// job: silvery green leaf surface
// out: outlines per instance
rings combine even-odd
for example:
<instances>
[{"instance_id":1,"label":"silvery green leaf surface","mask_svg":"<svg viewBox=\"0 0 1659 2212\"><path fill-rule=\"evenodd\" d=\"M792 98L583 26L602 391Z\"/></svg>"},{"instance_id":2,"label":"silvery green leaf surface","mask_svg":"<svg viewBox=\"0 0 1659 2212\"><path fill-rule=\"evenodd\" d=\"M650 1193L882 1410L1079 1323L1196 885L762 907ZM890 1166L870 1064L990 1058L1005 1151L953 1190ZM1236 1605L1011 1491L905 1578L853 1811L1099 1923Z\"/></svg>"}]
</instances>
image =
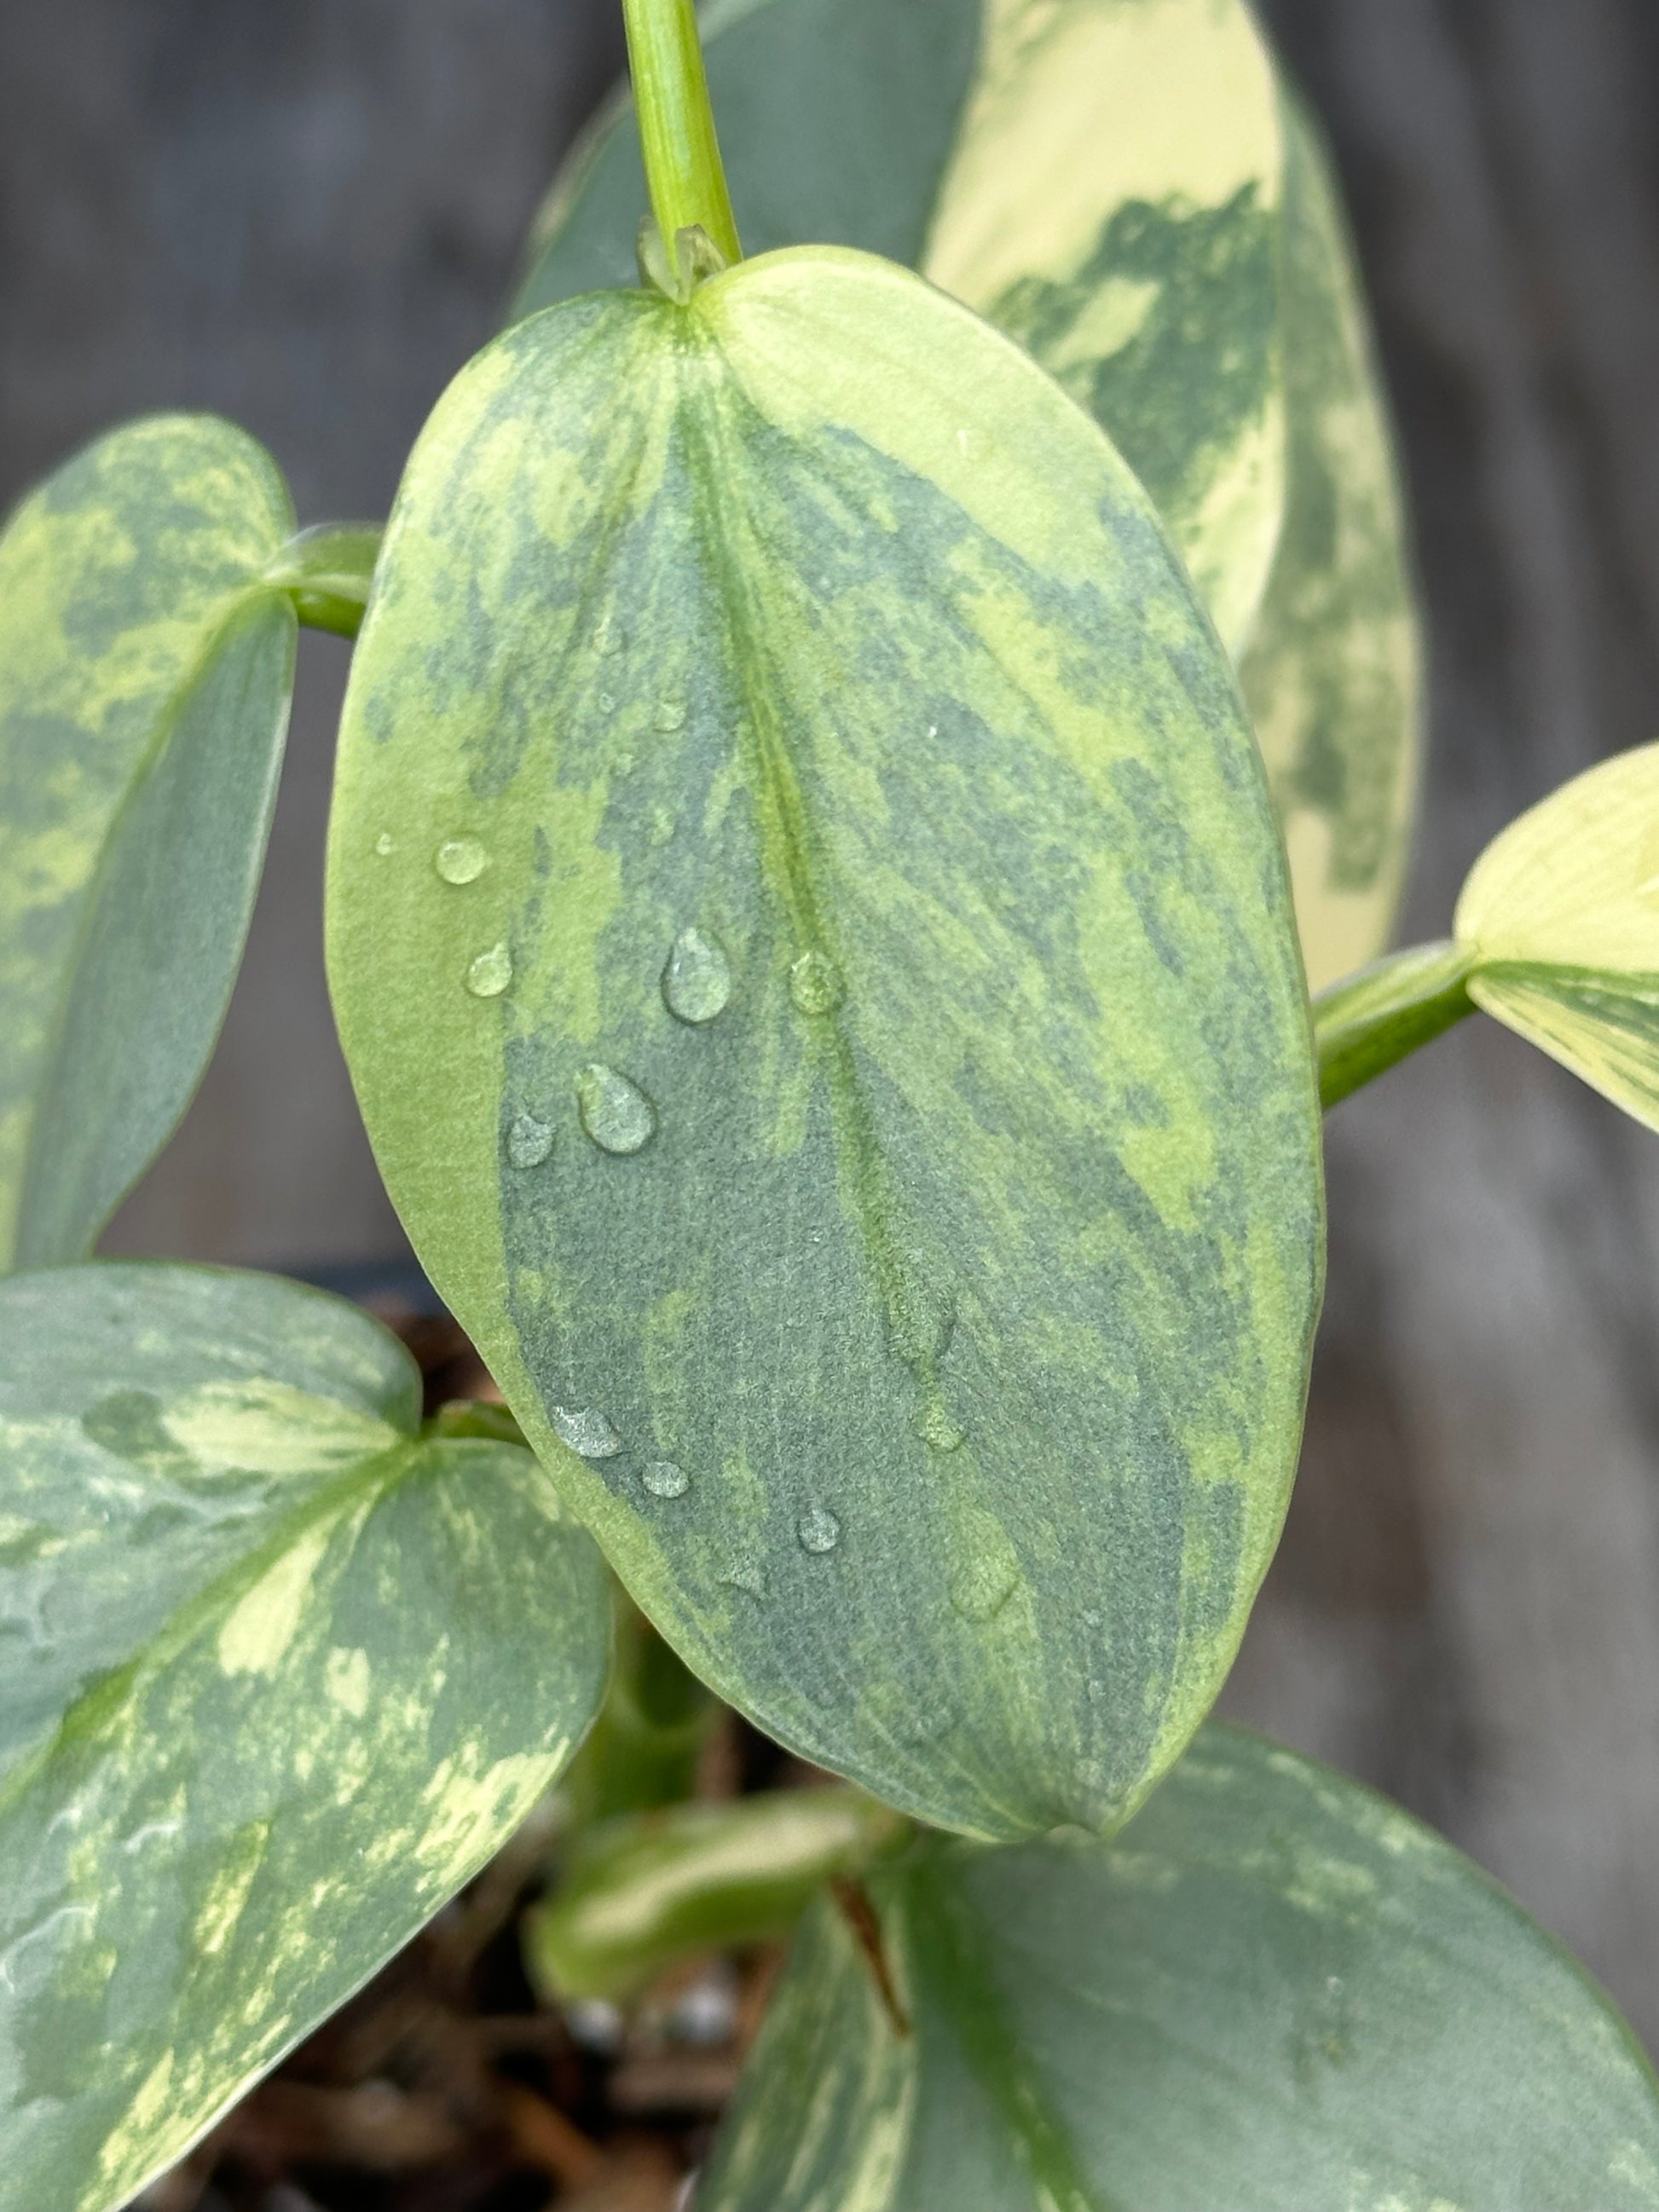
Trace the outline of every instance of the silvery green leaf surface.
<instances>
[{"instance_id":1,"label":"silvery green leaf surface","mask_svg":"<svg viewBox=\"0 0 1659 2212\"><path fill-rule=\"evenodd\" d=\"M371 1974L483 1863L559 1772L598 1706L609 1661L609 1606L602 1563L528 1453L506 1445L420 1440L418 1374L401 1346L367 1316L290 1283L195 1268L97 1265L20 1274L0 1285L0 2206L6 2212L113 2212Z\"/></svg>"},{"instance_id":2,"label":"silvery green leaf surface","mask_svg":"<svg viewBox=\"0 0 1659 2212\"><path fill-rule=\"evenodd\" d=\"M1265 1741L1210 1725L1137 1820L1109 1844L1075 1836L994 1850L933 1838L867 1884L910 2033L897 2034L865 1954L827 1899L805 1926L694 2203L698 2212L1632 2212L1659 2203L1659 2089L1628 2029L1574 1963L1498 1888L1433 1833L1369 1791Z\"/></svg>"},{"instance_id":3,"label":"silvery green leaf surface","mask_svg":"<svg viewBox=\"0 0 1659 2212\"><path fill-rule=\"evenodd\" d=\"M994 1837L1121 1820L1188 1740L1224 1674L1278 1534L1296 1455L1322 1249L1320 1137L1310 1039L1279 841L1229 668L1142 490L1101 433L1022 352L932 287L868 256L818 249L745 261L677 306L644 292L589 296L518 325L459 377L419 441L391 521L346 704L330 842L329 963L339 1026L382 1172L419 1252L571 1503L663 1634L720 1693L793 1748L936 1824Z\"/></svg>"},{"instance_id":4,"label":"silvery green leaf surface","mask_svg":"<svg viewBox=\"0 0 1659 2212\"><path fill-rule=\"evenodd\" d=\"M1407 856L1419 741L1419 645L1388 427L1353 263L1322 149L1279 82L1261 30L1238 0L746 0L708 11L708 72L739 228L748 252L817 241L860 246L908 263L1015 336L1106 428L1154 497L1240 670L1286 833L1309 976L1316 990L1375 955L1388 939ZM557 180L538 228L514 312L631 279L644 185L632 114L613 106Z\"/></svg>"},{"instance_id":5,"label":"silvery green leaf surface","mask_svg":"<svg viewBox=\"0 0 1659 2212\"><path fill-rule=\"evenodd\" d=\"M270 457L244 433L211 416L150 417L112 432L66 464L22 503L0 532L0 1269L79 1259L175 1126L210 1055L239 964L263 860L288 720L296 627L292 605L264 574L293 530L288 493Z\"/></svg>"}]
</instances>

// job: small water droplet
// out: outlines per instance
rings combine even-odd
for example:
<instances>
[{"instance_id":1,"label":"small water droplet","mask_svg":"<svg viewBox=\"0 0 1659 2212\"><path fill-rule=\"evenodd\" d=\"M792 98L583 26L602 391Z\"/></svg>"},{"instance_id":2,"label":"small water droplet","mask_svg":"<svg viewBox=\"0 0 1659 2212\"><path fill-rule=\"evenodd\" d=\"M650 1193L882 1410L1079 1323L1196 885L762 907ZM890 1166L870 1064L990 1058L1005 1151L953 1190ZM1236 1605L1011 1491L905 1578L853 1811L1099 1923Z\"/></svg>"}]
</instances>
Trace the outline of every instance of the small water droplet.
<instances>
[{"instance_id":1,"label":"small water droplet","mask_svg":"<svg viewBox=\"0 0 1659 2212\"><path fill-rule=\"evenodd\" d=\"M632 775L636 765L636 756L630 750L625 750L617 756L615 765L615 771L617 775L624 779Z\"/></svg>"},{"instance_id":2,"label":"small water droplet","mask_svg":"<svg viewBox=\"0 0 1659 2212\"><path fill-rule=\"evenodd\" d=\"M684 729L687 720L686 708L678 702L665 701L659 705L654 718L655 728L665 734L673 734Z\"/></svg>"},{"instance_id":3,"label":"small water droplet","mask_svg":"<svg viewBox=\"0 0 1659 2212\"><path fill-rule=\"evenodd\" d=\"M803 1549L813 1555L823 1555L834 1551L839 1542L842 1531L839 1518L825 1506L815 1504L801 1513L797 1522L798 1537Z\"/></svg>"},{"instance_id":4,"label":"small water droplet","mask_svg":"<svg viewBox=\"0 0 1659 2212\"><path fill-rule=\"evenodd\" d=\"M1082 1611L1081 1619L1085 1626L1092 1630L1098 1630L1103 1624L1103 1614L1097 1608L1088 1608Z\"/></svg>"},{"instance_id":5,"label":"small water droplet","mask_svg":"<svg viewBox=\"0 0 1659 2212\"><path fill-rule=\"evenodd\" d=\"M475 996L486 999L498 996L507 989L513 978L513 962L505 942L499 943L475 957L467 971L466 988Z\"/></svg>"},{"instance_id":6,"label":"small water droplet","mask_svg":"<svg viewBox=\"0 0 1659 2212\"><path fill-rule=\"evenodd\" d=\"M377 855L383 858L391 855L395 848L395 842L390 832L383 831L376 838L374 849Z\"/></svg>"},{"instance_id":7,"label":"small water droplet","mask_svg":"<svg viewBox=\"0 0 1659 2212\"><path fill-rule=\"evenodd\" d=\"M654 1498L671 1500L684 1497L690 1486L690 1477L677 1462L665 1460L647 1463L642 1470L641 1480L646 1491Z\"/></svg>"},{"instance_id":8,"label":"small water droplet","mask_svg":"<svg viewBox=\"0 0 1659 2212\"><path fill-rule=\"evenodd\" d=\"M609 715L616 711L617 702L614 695L607 691L602 691L599 694L597 703L601 713Z\"/></svg>"},{"instance_id":9,"label":"small water droplet","mask_svg":"<svg viewBox=\"0 0 1659 2212\"><path fill-rule=\"evenodd\" d=\"M656 1128L656 1111L644 1091L629 1078L603 1063L591 1063L579 1073L576 1085L580 1117L585 1132L598 1146L611 1154L627 1156L639 1152L651 1139Z\"/></svg>"},{"instance_id":10,"label":"small water droplet","mask_svg":"<svg viewBox=\"0 0 1659 2212\"><path fill-rule=\"evenodd\" d=\"M676 834L678 824L676 817L665 806L659 805L653 809L649 821L648 842L653 848L659 848L671 842Z\"/></svg>"},{"instance_id":11,"label":"small water droplet","mask_svg":"<svg viewBox=\"0 0 1659 2212\"><path fill-rule=\"evenodd\" d=\"M993 1514L972 1508L963 1517L957 1533L956 1558L949 1584L950 1602L956 1612L968 1621L981 1625L994 1619L1007 1603L1022 1579L1018 1558L1003 1527Z\"/></svg>"},{"instance_id":12,"label":"small water droplet","mask_svg":"<svg viewBox=\"0 0 1659 2212\"><path fill-rule=\"evenodd\" d=\"M923 1406L916 1419L915 1434L933 1449L947 1454L959 1449L964 1440L963 1430L952 1420L942 1401L933 1397Z\"/></svg>"},{"instance_id":13,"label":"small water droplet","mask_svg":"<svg viewBox=\"0 0 1659 2212\"><path fill-rule=\"evenodd\" d=\"M790 988L793 1000L800 1011L811 1016L823 1016L836 1010L845 995L844 980L835 963L821 951L812 950L799 956L790 968Z\"/></svg>"},{"instance_id":14,"label":"small water droplet","mask_svg":"<svg viewBox=\"0 0 1659 2212\"><path fill-rule=\"evenodd\" d=\"M725 1009L732 995L732 978L729 960L718 940L692 927L682 931L674 942L662 976L662 992L670 1012L686 1024L697 1025L713 1020Z\"/></svg>"},{"instance_id":15,"label":"small water droplet","mask_svg":"<svg viewBox=\"0 0 1659 2212\"><path fill-rule=\"evenodd\" d=\"M551 1423L560 1440L574 1451L590 1460L609 1459L623 1450L623 1441L606 1415L598 1408L574 1409L555 1405L551 1409Z\"/></svg>"},{"instance_id":16,"label":"small water droplet","mask_svg":"<svg viewBox=\"0 0 1659 2212\"><path fill-rule=\"evenodd\" d=\"M509 1164L516 1169L529 1170L544 1164L554 1148L555 1133L551 1125L526 1112L516 1116L507 1130L505 1147Z\"/></svg>"},{"instance_id":17,"label":"small water droplet","mask_svg":"<svg viewBox=\"0 0 1659 2212\"><path fill-rule=\"evenodd\" d=\"M957 439L960 452L965 456L969 453L969 431L964 428L959 428L957 434Z\"/></svg>"},{"instance_id":18,"label":"small water droplet","mask_svg":"<svg viewBox=\"0 0 1659 2212\"><path fill-rule=\"evenodd\" d=\"M626 632L613 615L607 615L598 623L593 635L594 649L603 658L613 657L623 652L627 641Z\"/></svg>"},{"instance_id":19,"label":"small water droplet","mask_svg":"<svg viewBox=\"0 0 1659 2212\"><path fill-rule=\"evenodd\" d=\"M750 1556L744 1556L732 1562L720 1577L721 1583L757 1601L764 1598L766 1588L764 1574L757 1560Z\"/></svg>"},{"instance_id":20,"label":"small water droplet","mask_svg":"<svg viewBox=\"0 0 1659 2212\"><path fill-rule=\"evenodd\" d=\"M434 858L435 872L447 883L457 886L465 886L476 881L484 871L488 859L485 847L477 836L465 836L447 840L438 847Z\"/></svg>"}]
</instances>

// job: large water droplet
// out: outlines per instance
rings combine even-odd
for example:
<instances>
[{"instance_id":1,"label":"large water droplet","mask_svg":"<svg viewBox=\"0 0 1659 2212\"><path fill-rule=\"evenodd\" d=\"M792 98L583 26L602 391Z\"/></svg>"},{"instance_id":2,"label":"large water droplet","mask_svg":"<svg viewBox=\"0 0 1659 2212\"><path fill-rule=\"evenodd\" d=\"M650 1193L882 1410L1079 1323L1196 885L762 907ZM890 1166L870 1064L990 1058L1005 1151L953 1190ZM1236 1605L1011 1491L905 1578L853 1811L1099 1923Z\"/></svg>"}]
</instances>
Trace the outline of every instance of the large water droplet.
<instances>
[{"instance_id":1,"label":"large water droplet","mask_svg":"<svg viewBox=\"0 0 1659 2212\"><path fill-rule=\"evenodd\" d=\"M662 976L663 994L669 1010L682 1021L696 1026L712 1020L726 1008L732 993L732 975L728 958L717 939L690 927L677 936Z\"/></svg>"},{"instance_id":2,"label":"large water droplet","mask_svg":"<svg viewBox=\"0 0 1659 2212\"><path fill-rule=\"evenodd\" d=\"M687 720L687 711L684 705L677 702L665 701L659 705L654 717L655 727L664 734L673 734L684 729Z\"/></svg>"},{"instance_id":3,"label":"large water droplet","mask_svg":"<svg viewBox=\"0 0 1659 2212\"><path fill-rule=\"evenodd\" d=\"M963 1441L963 1431L951 1419L942 1401L935 1396L928 1400L920 1411L915 1425L917 1436L933 1450L947 1454L957 1451Z\"/></svg>"},{"instance_id":4,"label":"large water droplet","mask_svg":"<svg viewBox=\"0 0 1659 2212\"><path fill-rule=\"evenodd\" d=\"M560 1440L578 1455L592 1461L616 1456L623 1449L622 1439L605 1414L598 1408L574 1409L555 1405L551 1409L551 1423Z\"/></svg>"},{"instance_id":5,"label":"large water droplet","mask_svg":"<svg viewBox=\"0 0 1659 2212\"><path fill-rule=\"evenodd\" d=\"M486 999L498 996L507 989L513 978L513 963L507 945L503 941L479 954L471 963L466 975L466 988L475 996Z\"/></svg>"},{"instance_id":6,"label":"large water droplet","mask_svg":"<svg viewBox=\"0 0 1659 2212\"><path fill-rule=\"evenodd\" d=\"M840 1005L845 994L845 982L836 963L821 951L811 950L796 959L790 968L790 988L793 1000L799 1011L814 1017L829 1014Z\"/></svg>"},{"instance_id":7,"label":"large water droplet","mask_svg":"<svg viewBox=\"0 0 1659 2212\"><path fill-rule=\"evenodd\" d=\"M683 1498L690 1487L690 1477L677 1462L665 1460L647 1463L642 1470L641 1480L646 1491L654 1498L669 1500Z\"/></svg>"},{"instance_id":8,"label":"large water droplet","mask_svg":"<svg viewBox=\"0 0 1659 2212\"><path fill-rule=\"evenodd\" d=\"M514 1169L529 1170L544 1164L554 1148L555 1133L551 1125L526 1112L517 1115L508 1127L504 1146L509 1163Z\"/></svg>"},{"instance_id":9,"label":"large water droplet","mask_svg":"<svg viewBox=\"0 0 1659 2212\"><path fill-rule=\"evenodd\" d=\"M488 863L488 856L483 842L476 836L464 836L447 840L438 847L434 858L435 872L447 883L457 886L465 886L476 881L483 873Z\"/></svg>"},{"instance_id":10,"label":"large water droplet","mask_svg":"<svg viewBox=\"0 0 1659 2212\"><path fill-rule=\"evenodd\" d=\"M814 1504L800 1514L797 1525L798 1537L803 1549L814 1555L823 1555L834 1551L839 1542L842 1532L841 1522L834 1513L822 1504Z\"/></svg>"},{"instance_id":11,"label":"large water droplet","mask_svg":"<svg viewBox=\"0 0 1659 2212\"><path fill-rule=\"evenodd\" d=\"M656 1131L656 1111L644 1091L627 1076L600 1062L585 1066L578 1075L576 1086L580 1115L584 1130L593 1142L608 1153L626 1156L640 1152Z\"/></svg>"}]
</instances>

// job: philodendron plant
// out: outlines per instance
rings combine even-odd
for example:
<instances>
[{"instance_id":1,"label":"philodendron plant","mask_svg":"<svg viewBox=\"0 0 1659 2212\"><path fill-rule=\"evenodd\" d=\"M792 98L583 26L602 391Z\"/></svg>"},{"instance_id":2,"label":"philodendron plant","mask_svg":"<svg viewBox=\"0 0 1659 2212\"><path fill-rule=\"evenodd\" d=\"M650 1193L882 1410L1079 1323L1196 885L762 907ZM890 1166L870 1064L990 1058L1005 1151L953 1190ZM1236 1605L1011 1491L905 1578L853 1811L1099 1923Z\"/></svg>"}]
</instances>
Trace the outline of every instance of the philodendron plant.
<instances>
[{"instance_id":1,"label":"philodendron plant","mask_svg":"<svg viewBox=\"0 0 1659 2212\"><path fill-rule=\"evenodd\" d=\"M1418 654L1389 448L1341 228L1317 141L1237 0L769 0L710 10L708 78L689 0L625 0L637 108L610 113L549 201L514 323L456 378L416 446L387 529L296 530L272 461L222 421L163 416L111 433L23 502L0 545L0 2212L113 2212L376 1969L558 1788L564 1873L528 1936L534 1972L563 1995L623 1996L680 1954L800 1929L735 2106L696 2191L697 2212L1428 2212L1659 2206L1659 2091L1626 2029L1577 1968L1451 1848L1350 1781L1207 1722L1288 1503L1324 1262L1319 1111L1480 1006L1659 1127L1659 747L1597 769L1506 832L1474 870L1449 941L1383 958L1411 812ZM422 1412L408 1356L362 1312L273 1278L88 1256L200 1077L234 979L265 844L300 623L356 635L329 838L328 957L339 1027L381 1170L423 1264L497 1378L506 1406ZM842 1784L690 1802L711 1692Z\"/></svg>"}]
</instances>

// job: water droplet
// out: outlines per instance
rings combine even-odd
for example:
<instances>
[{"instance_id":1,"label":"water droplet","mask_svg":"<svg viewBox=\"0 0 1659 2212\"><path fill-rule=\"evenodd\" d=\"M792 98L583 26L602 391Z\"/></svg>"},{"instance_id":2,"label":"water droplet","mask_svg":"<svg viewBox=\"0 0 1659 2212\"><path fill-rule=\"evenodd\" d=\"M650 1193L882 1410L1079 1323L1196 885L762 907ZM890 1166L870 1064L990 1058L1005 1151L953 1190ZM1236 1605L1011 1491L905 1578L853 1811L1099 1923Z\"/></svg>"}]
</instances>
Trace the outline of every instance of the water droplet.
<instances>
[{"instance_id":1,"label":"water droplet","mask_svg":"<svg viewBox=\"0 0 1659 2212\"><path fill-rule=\"evenodd\" d=\"M593 636L594 649L601 657L610 658L623 653L627 641L625 630L613 615L606 615L597 626Z\"/></svg>"},{"instance_id":2,"label":"water droplet","mask_svg":"<svg viewBox=\"0 0 1659 2212\"><path fill-rule=\"evenodd\" d=\"M607 691L603 691L599 694L597 703L601 713L609 715L616 711L617 702L615 696Z\"/></svg>"},{"instance_id":3,"label":"water droplet","mask_svg":"<svg viewBox=\"0 0 1659 2212\"><path fill-rule=\"evenodd\" d=\"M503 941L476 957L467 970L466 988L475 996L486 999L498 996L507 989L513 978L513 963L507 945Z\"/></svg>"},{"instance_id":4,"label":"water droplet","mask_svg":"<svg viewBox=\"0 0 1659 2212\"><path fill-rule=\"evenodd\" d=\"M665 806L659 805L652 809L647 839L652 848L659 848L671 842L675 836L678 825L676 817Z\"/></svg>"},{"instance_id":5,"label":"water droplet","mask_svg":"<svg viewBox=\"0 0 1659 2212\"><path fill-rule=\"evenodd\" d=\"M647 1463L642 1470L641 1478L644 1487L651 1496L662 1499L677 1499L685 1495L690 1487L690 1477L677 1462L664 1460Z\"/></svg>"},{"instance_id":6,"label":"water droplet","mask_svg":"<svg viewBox=\"0 0 1659 2212\"><path fill-rule=\"evenodd\" d=\"M843 978L835 963L823 952L812 949L794 960L790 969L790 988L793 1000L800 1011L811 1016L823 1016L836 1010L846 994Z\"/></svg>"},{"instance_id":7,"label":"water droplet","mask_svg":"<svg viewBox=\"0 0 1659 2212\"><path fill-rule=\"evenodd\" d=\"M836 1515L823 1505L815 1504L799 1516L797 1525L798 1537L803 1549L813 1555L825 1555L836 1548L841 1538L841 1522Z\"/></svg>"},{"instance_id":8,"label":"water droplet","mask_svg":"<svg viewBox=\"0 0 1659 2212\"><path fill-rule=\"evenodd\" d=\"M676 702L664 701L658 706L654 719L656 730L666 734L673 734L684 729L687 720L687 712L684 705Z\"/></svg>"},{"instance_id":9,"label":"water droplet","mask_svg":"<svg viewBox=\"0 0 1659 2212\"><path fill-rule=\"evenodd\" d=\"M627 1156L639 1152L651 1139L656 1128L656 1111L644 1091L627 1077L602 1063L591 1063L579 1073L576 1085L580 1115L584 1130L596 1145L611 1154Z\"/></svg>"},{"instance_id":10,"label":"water droplet","mask_svg":"<svg viewBox=\"0 0 1659 2212\"><path fill-rule=\"evenodd\" d=\"M690 927L677 936L662 976L663 994L669 1011L682 1021L695 1026L714 1019L726 1007L732 994L732 978L729 960L717 939Z\"/></svg>"},{"instance_id":11,"label":"water droplet","mask_svg":"<svg viewBox=\"0 0 1659 2212\"><path fill-rule=\"evenodd\" d=\"M1097 1608L1088 1608L1082 1611L1081 1619L1085 1626L1092 1630L1099 1630L1103 1622L1103 1613Z\"/></svg>"},{"instance_id":12,"label":"water droplet","mask_svg":"<svg viewBox=\"0 0 1659 2212\"><path fill-rule=\"evenodd\" d=\"M590 1460L607 1459L618 1455L623 1448L622 1439L605 1414L597 1408L573 1409L556 1405L551 1408L551 1423L560 1440L574 1451Z\"/></svg>"},{"instance_id":13,"label":"water droplet","mask_svg":"<svg viewBox=\"0 0 1659 2212\"><path fill-rule=\"evenodd\" d=\"M553 1151L555 1134L552 1126L526 1112L516 1116L507 1131L504 1147L510 1164L516 1169L529 1170L543 1164Z\"/></svg>"},{"instance_id":14,"label":"water droplet","mask_svg":"<svg viewBox=\"0 0 1659 2212\"><path fill-rule=\"evenodd\" d=\"M949 1585L950 1601L954 1610L965 1620L980 1625L990 1621L1004 1608L1021 1581L1019 1558L996 1516L975 1508L965 1512L957 1529L956 1559Z\"/></svg>"},{"instance_id":15,"label":"water droplet","mask_svg":"<svg viewBox=\"0 0 1659 2212\"><path fill-rule=\"evenodd\" d=\"M458 887L472 884L482 875L488 863L488 856L483 842L475 836L465 836L447 840L438 848L434 860L437 874L447 883Z\"/></svg>"},{"instance_id":16,"label":"water droplet","mask_svg":"<svg viewBox=\"0 0 1659 2212\"><path fill-rule=\"evenodd\" d=\"M377 855L383 858L391 855L395 848L395 842L390 832L383 831L376 838L374 849Z\"/></svg>"},{"instance_id":17,"label":"water droplet","mask_svg":"<svg viewBox=\"0 0 1659 2212\"><path fill-rule=\"evenodd\" d=\"M630 750L625 750L617 756L615 765L617 775L624 779L632 775L636 765L636 756Z\"/></svg>"},{"instance_id":18,"label":"water droplet","mask_svg":"<svg viewBox=\"0 0 1659 2212\"><path fill-rule=\"evenodd\" d=\"M915 1434L932 1449L946 1454L957 1451L963 1443L963 1431L952 1420L941 1399L931 1398L921 1409L915 1422Z\"/></svg>"},{"instance_id":19,"label":"water droplet","mask_svg":"<svg viewBox=\"0 0 1659 2212\"><path fill-rule=\"evenodd\" d=\"M723 1586L732 1589L757 1600L764 1599L766 1588L764 1574L757 1561L750 1556L744 1556L732 1562L720 1578Z\"/></svg>"}]
</instances>

